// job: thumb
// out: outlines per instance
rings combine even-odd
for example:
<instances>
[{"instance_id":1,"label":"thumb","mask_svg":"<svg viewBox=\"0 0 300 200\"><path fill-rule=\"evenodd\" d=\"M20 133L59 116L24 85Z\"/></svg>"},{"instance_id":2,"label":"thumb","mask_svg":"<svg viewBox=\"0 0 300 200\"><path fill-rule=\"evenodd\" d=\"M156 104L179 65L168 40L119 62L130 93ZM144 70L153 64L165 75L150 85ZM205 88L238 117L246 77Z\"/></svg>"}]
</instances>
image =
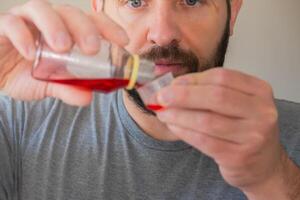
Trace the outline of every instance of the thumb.
<instances>
[{"instance_id":1,"label":"thumb","mask_svg":"<svg viewBox=\"0 0 300 200\"><path fill-rule=\"evenodd\" d=\"M69 85L65 85L53 83L49 83L47 88L46 95L49 97L54 97L60 99L67 104L75 106L86 106L90 104L92 100L92 90L90 90L85 88L77 87Z\"/></svg>"}]
</instances>

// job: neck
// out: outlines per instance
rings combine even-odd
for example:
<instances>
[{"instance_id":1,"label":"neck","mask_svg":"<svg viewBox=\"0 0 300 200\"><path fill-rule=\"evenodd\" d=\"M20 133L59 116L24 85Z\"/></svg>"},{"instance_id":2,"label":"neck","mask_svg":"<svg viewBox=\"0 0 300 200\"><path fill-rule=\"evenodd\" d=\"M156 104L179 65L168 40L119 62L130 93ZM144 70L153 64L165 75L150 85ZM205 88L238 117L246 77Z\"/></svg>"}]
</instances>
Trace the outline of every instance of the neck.
<instances>
[{"instance_id":1,"label":"neck","mask_svg":"<svg viewBox=\"0 0 300 200\"><path fill-rule=\"evenodd\" d=\"M157 117L147 114L143 113L132 100L130 100L129 96L124 90L123 92L123 96L125 107L127 110L129 114L139 126L142 130L150 136L158 140L167 141L175 141L179 139L173 134L168 129L166 125L160 121L159 121Z\"/></svg>"}]
</instances>

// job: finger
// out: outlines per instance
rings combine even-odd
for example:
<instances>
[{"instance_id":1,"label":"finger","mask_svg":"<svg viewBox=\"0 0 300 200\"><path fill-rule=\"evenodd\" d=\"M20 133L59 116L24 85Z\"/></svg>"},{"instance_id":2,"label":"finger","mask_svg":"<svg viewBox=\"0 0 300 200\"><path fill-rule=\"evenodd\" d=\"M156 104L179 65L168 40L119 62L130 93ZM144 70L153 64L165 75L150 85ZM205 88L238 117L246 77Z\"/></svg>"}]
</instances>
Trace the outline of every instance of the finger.
<instances>
[{"instance_id":1,"label":"finger","mask_svg":"<svg viewBox=\"0 0 300 200\"><path fill-rule=\"evenodd\" d=\"M29 60L33 60L35 57L35 48L33 36L27 26L25 22L19 17L9 14L6 15L1 17L0 20L0 36L7 38L19 52L22 56ZM1 42L5 42L3 38Z\"/></svg>"},{"instance_id":2,"label":"finger","mask_svg":"<svg viewBox=\"0 0 300 200\"><path fill-rule=\"evenodd\" d=\"M170 125L174 125L190 130L203 133L212 137L228 141L235 143L244 143L247 139L247 135L243 134L245 129L245 124L242 119L231 118L214 113L205 111L181 109L170 108L172 109L166 109L157 113L157 117L163 122Z\"/></svg>"},{"instance_id":3,"label":"finger","mask_svg":"<svg viewBox=\"0 0 300 200\"><path fill-rule=\"evenodd\" d=\"M212 85L184 85L172 85L165 88L158 92L157 98L159 103L163 106L168 107L178 107L190 109L197 109L210 111L215 112L219 114L228 116L233 117L238 117L243 118L248 117L253 115L260 105L260 99L257 99L253 96L248 95L228 88Z\"/></svg>"},{"instance_id":4,"label":"finger","mask_svg":"<svg viewBox=\"0 0 300 200\"><path fill-rule=\"evenodd\" d=\"M1 24L0 27L0 45L6 45L10 43L11 45L11 43L8 38L4 35L3 31L3 27L5 27ZM4 23L3 22L3 17L6 17L7 13L0 13L0 21L1 21L0 23Z\"/></svg>"},{"instance_id":5,"label":"finger","mask_svg":"<svg viewBox=\"0 0 300 200\"><path fill-rule=\"evenodd\" d=\"M173 125L168 125L168 129L178 137L203 153L217 160L228 157L229 156L225 156L230 152L235 153L233 152L238 152L238 147L239 149L240 145L212 137L208 135L193 131L189 130Z\"/></svg>"},{"instance_id":6,"label":"finger","mask_svg":"<svg viewBox=\"0 0 300 200\"><path fill-rule=\"evenodd\" d=\"M0 32L0 45L4 45L11 44L9 39L5 36L4 36L3 32L2 35Z\"/></svg>"},{"instance_id":7,"label":"finger","mask_svg":"<svg viewBox=\"0 0 300 200\"><path fill-rule=\"evenodd\" d=\"M93 23L91 19L87 18L89 17L79 9L69 6L58 6L54 8L58 11L58 12L68 28L72 37L79 46L82 51L86 54L93 54L97 53L98 50L99 52L100 44L100 35L97 29Z\"/></svg>"},{"instance_id":8,"label":"finger","mask_svg":"<svg viewBox=\"0 0 300 200\"><path fill-rule=\"evenodd\" d=\"M72 42L71 37L66 26L63 21L60 17L51 6L50 4L46 3L46 1L32 0L22 6L13 8L11 12L16 15L23 17L26 20L33 23L38 29L41 32L47 43L52 49L59 52L63 52L68 50L72 47Z\"/></svg>"},{"instance_id":9,"label":"finger","mask_svg":"<svg viewBox=\"0 0 300 200\"><path fill-rule=\"evenodd\" d=\"M124 46L128 44L129 40L126 32L117 24L102 12L98 12L100 13L92 13L90 16L90 17L94 22L95 23L98 30L104 38L112 42L121 46Z\"/></svg>"},{"instance_id":10,"label":"finger","mask_svg":"<svg viewBox=\"0 0 300 200\"><path fill-rule=\"evenodd\" d=\"M267 97L269 98L273 96L272 89L269 84L262 80L250 75L240 72L233 70L221 68L216 68L200 73L193 73L186 75L178 77L174 82L174 84L207 84L220 85L226 87L245 93L245 94L256 95L263 97Z\"/></svg>"},{"instance_id":11,"label":"finger","mask_svg":"<svg viewBox=\"0 0 300 200\"><path fill-rule=\"evenodd\" d=\"M53 83L48 83L48 85L46 91L46 96L51 97L59 98L60 99L67 104L77 106L85 106L91 103L92 99L92 91L84 88L76 87L68 85L57 84Z\"/></svg>"}]
</instances>

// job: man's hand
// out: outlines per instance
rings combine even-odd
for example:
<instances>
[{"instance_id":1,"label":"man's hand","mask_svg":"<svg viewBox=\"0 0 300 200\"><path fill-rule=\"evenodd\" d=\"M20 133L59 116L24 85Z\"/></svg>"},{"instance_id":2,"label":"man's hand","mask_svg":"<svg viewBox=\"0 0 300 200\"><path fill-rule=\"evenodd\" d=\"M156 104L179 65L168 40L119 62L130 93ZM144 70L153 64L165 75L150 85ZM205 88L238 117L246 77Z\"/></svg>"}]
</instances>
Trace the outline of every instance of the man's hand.
<instances>
[{"instance_id":1,"label":"man's hand","mask_svg":"<svg viewBox=\"0 0 300 200\"><path fill-rule=\"evenodd\" d=\"M226 181L230 184L241 189L251 199L281 199L279 200L289 199L294 193L294 187L297 192L300 188L295 188L295 184L289 188L290 177L295 178L300 174L300 170L289 159L282 147L279 140L278 114L275 105L271 86L265 82L256 78L236 71L221 68L217 68L205 72L186 75L176 79L172 85L162 90L158 95L158 100L166 109L157 113L159 119L167 124L169 129L178 137L214 159L219 166L220 171Z\"/></svg>"},{"instance_id":2,"label":"man's hand","mask_svg":"<svg viewBox=\"0 0 300 200\"><path fill-rule=\"evenodd\" d=\"M86 54L94 54L99 51L101 43L100 38L102 37L119 45L124 47L128 42L128 38L124 30L103 13L99 12L86 13L75 7L64 5L53 5L43 0L30 0L24 4L15 7L3 14L0 13L0 89L10 96L20 100L38 100L49 96L58 98L69 104L82 106L90 103L92 98L92 91L87 89L74 86L44 82L33 79L31 75L32 66L36 50L35 42L40 32L50 47L57 52L65 52L71 49L74 44L77 44L82 52Z\"/></svg>"}]
</instances>

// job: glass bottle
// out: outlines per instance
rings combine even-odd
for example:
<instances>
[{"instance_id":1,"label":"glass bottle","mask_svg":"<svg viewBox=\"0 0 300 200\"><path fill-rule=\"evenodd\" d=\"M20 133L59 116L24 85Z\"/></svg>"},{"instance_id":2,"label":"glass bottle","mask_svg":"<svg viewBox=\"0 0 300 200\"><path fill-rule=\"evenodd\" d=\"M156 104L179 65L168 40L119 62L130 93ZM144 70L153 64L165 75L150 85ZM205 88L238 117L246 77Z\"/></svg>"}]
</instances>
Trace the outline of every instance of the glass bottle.
<instances>
[{"instance_id":1,"label":"glass bottle","mask_svg":"<svg viewBox=\"0 0 300 200\"><path fill-rule=\"evenodd\" d=\"M155 65L154 63L148 60L144 59L137 55L132 55L123 48L119 46L104 40L101 41L101 48L97 54L93 55L84 55L75 44L69 52L63 53L58 53L52 50L46 43L41 36L37 42L37 50L35 59L32 70L32 76L36 79L44 81L73 85L87 88L95 91L107 93L120 88L132 89L136 86L141 86L155 79L154 71Z\"/></svg>"}]
</instances>

